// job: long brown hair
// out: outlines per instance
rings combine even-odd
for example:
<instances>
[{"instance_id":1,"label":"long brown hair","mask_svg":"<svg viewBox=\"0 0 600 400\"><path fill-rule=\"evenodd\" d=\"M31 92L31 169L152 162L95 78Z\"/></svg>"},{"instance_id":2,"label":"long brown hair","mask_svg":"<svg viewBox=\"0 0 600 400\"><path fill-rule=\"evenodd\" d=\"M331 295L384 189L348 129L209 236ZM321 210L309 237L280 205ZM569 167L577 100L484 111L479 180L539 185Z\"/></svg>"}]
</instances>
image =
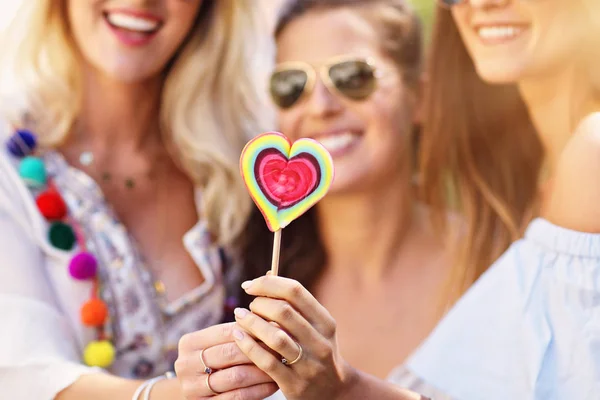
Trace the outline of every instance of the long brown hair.
<instances>
[{"instance_id":1,"label":"long brown hair","mask_svg":"<svg viewBox=\"0 0 600 400\"><path fill-rule=\"evenodd\" d=\"M292 21L312 11L323 11L345 7L351 7L361 13L380 33L382 50L398 67L408 85L414 85L419 81L422 65L422 50L421 25L419 20L404 0L372 0L368 2L361 0L293 0L288 2L280 15L275 30L276 39ZM313 208L288 226L282 234L280 269L280 275L297 280L310 290L314 285L327 262L327 254L320 237L316 210ZM264 219L258 210L254 209L246 228L240 257L244 264L242 279L252 279L265 274L270 267L273 235L267 228ZM249 298L242 293L241 304L248 304Z\"/></svg>"},{"instance_id":2,"label":"long brown hair","mask_svg":"<svg viewBox=\"0 0 600 400\"><path fill-rule=\"evenodd\" d=\"M457 211L461 219L457 255L447 283L447 291L441 295L452 303L479 277L512 242L520 237L523 224L530 217L537 195L537 184L543 158L542 146L519 92L515 85L490 85L483 82L478 76L449 11L438 8L429 62L429 83L426 93L426 106L420 147L421 193L423 201L431 207L435 225L446 235L457 225L448 223L449 209Z\"/></svg>"}]
</instances>

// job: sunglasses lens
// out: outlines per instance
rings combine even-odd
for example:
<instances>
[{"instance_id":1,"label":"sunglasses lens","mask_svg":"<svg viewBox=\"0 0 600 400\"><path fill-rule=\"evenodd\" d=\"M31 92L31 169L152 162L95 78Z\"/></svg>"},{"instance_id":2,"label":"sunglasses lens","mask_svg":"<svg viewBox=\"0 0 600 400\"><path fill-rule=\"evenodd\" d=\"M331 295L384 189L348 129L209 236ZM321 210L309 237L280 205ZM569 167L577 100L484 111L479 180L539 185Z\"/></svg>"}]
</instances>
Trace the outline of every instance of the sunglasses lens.
<instances>
[{"instance_id":1,"label":"sunglasses lens","mask_svg":"<svg viewBox=\"0 0 600 400\"><path fill-rule=\"evenodd\" d=\"M451 7L455 5L457 5L463 2L463 0L438 0L439 3L443 6L447 7Z\"/></svg>"},{"instance_id":2,"label":"sunglasses lens","mask_svg":"<svg viewBox=\"0 0 600 400\"><path fill-rule=\"evenodd\" d=\"M273 100L276 105L281 108L288 108L295 104L301 96L306 86L309 77L305 71L297 69L290 69L288 70L283 70L273 73L270 80L270 93Z\"/></svg>"},{"instance_id":3,"label":"sunglasses lens","mask_svg":"<svg viewBox=\"0 0 600 400\"><path fill-rule=\"evenodd\" d=\"M329 70L329 77L337 90L343 95L351 99L360 100L367 98L375 90L376 84L374 69L366 61L346 61L333 65Z\"/></svg>"}]
</instances>

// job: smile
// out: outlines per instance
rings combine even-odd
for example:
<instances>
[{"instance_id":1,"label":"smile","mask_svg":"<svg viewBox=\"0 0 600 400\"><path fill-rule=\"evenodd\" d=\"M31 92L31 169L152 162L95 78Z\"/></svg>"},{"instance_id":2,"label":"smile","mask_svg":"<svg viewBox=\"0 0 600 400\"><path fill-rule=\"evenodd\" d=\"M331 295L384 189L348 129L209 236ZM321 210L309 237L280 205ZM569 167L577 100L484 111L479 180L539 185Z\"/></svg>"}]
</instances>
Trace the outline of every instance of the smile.
<instances>
[{"instance_id":1,"label":"smile","mask_svg":"<svg viewBox=\"0 0 600 400\"><path fill-rule=\"evenodd\" d=\"M148 43L162 27L163 21L159 18L149 14L125 11L108 11L104 13L104 17L108 25L119 40L128 45L142 45Z\"/></svg>"},{"instance_id":2,"label":"smile","mask_svg":"<svg viewBox=\"0 0 600 400\"><path fill-rule=\"evenodd\" d=\"M361 135L352 131L337 131L315 137L315 139L324 146L333 157L341 155L345 153L357 144L361 140Z\"/></svg>"},{"instance_id":3,"label":"smile","mask_svg":"<svg viewBox=\"0 0 600 400\"><path fill-rule=\"evenodd\" d=\"M513 25L514 26L505 25L503 26L500 25L496 26L481 26L476 28L476 32L481 40L486 44L495 44L504 43L515 39L521 36L521 34L527 29L523 26L519 26Z\"/></svg>"}]
</instances>

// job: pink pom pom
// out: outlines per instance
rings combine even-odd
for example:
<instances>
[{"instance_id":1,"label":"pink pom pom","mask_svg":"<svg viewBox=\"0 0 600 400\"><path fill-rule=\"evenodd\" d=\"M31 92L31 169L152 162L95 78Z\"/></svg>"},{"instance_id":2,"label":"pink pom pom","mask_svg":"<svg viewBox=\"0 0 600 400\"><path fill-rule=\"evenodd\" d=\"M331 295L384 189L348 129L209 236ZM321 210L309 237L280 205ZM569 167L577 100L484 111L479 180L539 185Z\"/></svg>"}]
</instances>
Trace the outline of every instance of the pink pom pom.
<instances>
[{"instance_id":1,"label":"pink pom pom","mask_svg":"<svg viewBox=\"0 0 600 400\"><path fill-rule=\"evenodd\" d=\"M97 261L95 257L91 254L86 252L80 252L71 259L69 266L69 272L71 276L75 279L80 280L86 280L95 277L97 269Z\"/></svg>"}]
</instances>

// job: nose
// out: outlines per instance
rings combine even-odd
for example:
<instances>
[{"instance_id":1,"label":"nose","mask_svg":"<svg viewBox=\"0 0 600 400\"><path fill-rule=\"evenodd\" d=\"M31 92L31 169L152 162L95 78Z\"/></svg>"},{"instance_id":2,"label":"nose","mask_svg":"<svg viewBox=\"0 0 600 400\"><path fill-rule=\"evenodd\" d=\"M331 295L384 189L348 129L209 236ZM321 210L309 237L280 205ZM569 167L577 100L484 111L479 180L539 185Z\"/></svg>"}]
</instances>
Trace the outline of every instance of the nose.
<instances>
[{"instance_id":1,"label":"nose","mask_svg":"<svg viewBox=\"0 0 600 400\"><path fill-rule=\"evenodd\" d=\"M321 118L325 118L339 113L343 107L338 98L333 94L330 91L320 79L315 84L315 86L308 100L308 111L311 116Z\"/></svg>"}]
</instances>

